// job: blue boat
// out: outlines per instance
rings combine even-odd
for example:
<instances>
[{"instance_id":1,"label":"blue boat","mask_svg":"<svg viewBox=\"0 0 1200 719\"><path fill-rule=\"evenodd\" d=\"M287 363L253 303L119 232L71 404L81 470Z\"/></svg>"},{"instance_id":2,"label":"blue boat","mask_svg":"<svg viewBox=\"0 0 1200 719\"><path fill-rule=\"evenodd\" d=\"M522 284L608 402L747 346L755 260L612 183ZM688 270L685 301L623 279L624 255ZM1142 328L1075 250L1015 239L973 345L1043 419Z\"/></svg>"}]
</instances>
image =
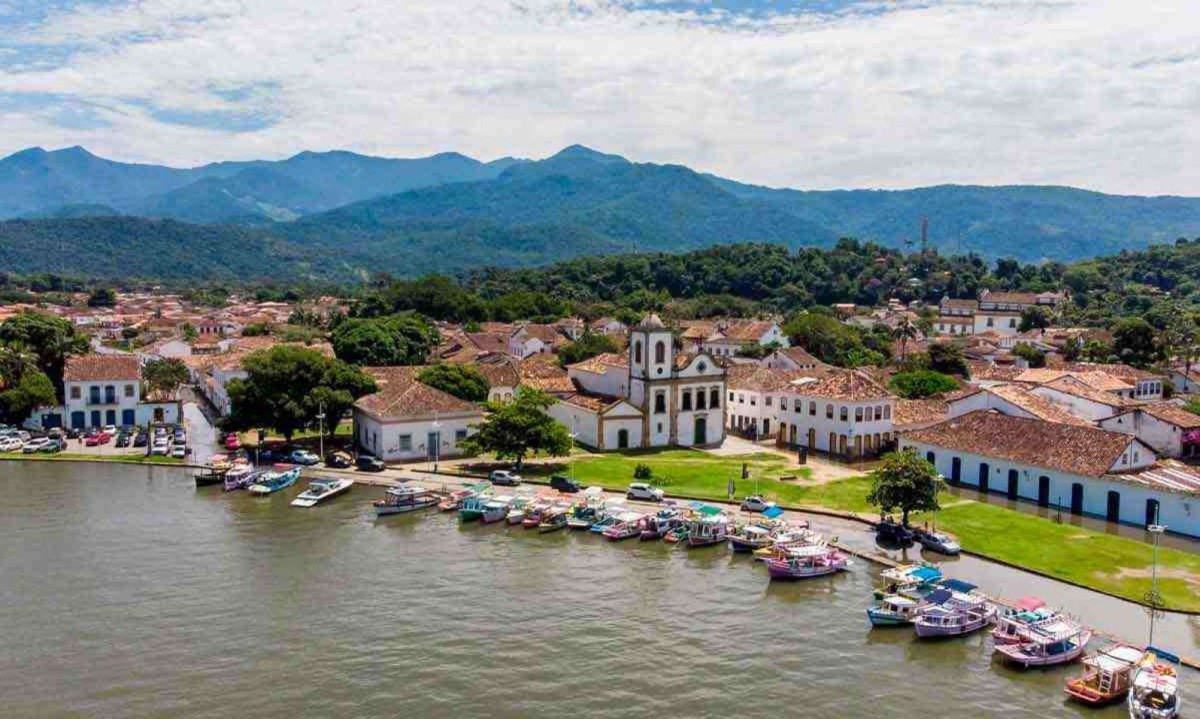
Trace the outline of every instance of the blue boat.
<instances>
[{"instance_id":1,"label":"blue boat","mask_svg":"<svg viewBox=\"0 0 1200 719\"><path fill-rule=\"evenodd\" d=\"M267 472L260 476L255 483L247 489L251 494L263 496L277 492L291 486L297 482L300 476L300 467L293 467L288 469L278 469Z\"/></svg>"}]
</instances>

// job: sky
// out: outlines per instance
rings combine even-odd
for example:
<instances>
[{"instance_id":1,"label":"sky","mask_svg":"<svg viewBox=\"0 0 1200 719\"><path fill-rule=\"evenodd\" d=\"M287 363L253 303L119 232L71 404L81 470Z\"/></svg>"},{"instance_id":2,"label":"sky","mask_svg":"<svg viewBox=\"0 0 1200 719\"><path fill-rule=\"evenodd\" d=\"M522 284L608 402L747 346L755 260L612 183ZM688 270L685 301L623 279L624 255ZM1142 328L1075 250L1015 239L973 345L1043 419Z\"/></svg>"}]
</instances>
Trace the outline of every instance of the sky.
<instances>
[{"instance_id":1,"label":"sky","mask_svg":"<svg viewBox=\"0 0 1200 719\"><path fill-rule=\"evenodd\" d=\"M1070 185L1126 194L1200 194L1200 3L1192 0L325 0L0 0L0 156L31 146L51 148L79 145L110 159L189 166L218 160L283 158L304 150L344 149L398 158L455 150L485 160L504 156L543 157L575 142L643 162L676 163L751 183L805 189L910 187L946 183Z\"/></svg>"}]
</instances>

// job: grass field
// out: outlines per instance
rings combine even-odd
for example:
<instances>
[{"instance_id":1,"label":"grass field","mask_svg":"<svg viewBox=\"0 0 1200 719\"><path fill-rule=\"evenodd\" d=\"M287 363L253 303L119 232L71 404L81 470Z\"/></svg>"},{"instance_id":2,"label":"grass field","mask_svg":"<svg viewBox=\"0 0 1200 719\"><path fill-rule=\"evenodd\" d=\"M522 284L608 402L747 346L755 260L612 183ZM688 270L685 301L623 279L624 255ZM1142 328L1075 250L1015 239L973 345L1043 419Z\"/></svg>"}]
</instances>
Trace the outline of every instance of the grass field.
<instances>
[{"instance_id":1,"label":"grass field","mask_svg":"<svg viewBox=\"0 0 1200 719\"><path fill-rule=\"evenodd\" d=\"M965 548L977 554L1141 602L1150 585L1151 547L1144 542L1085 529L998 506L944 495L941 501L948 506L936 515L937 526L957 536ZM720 500L727 500L727 481L735 478L737 500L755 492L755 477L761 494L784 505L831 509L871 517L877 513L866 501L871 479L864 476L818 484L809 480L810 471L789 466L782 457L768 453L734 456L717 456L693 450L668 450L580 457L571 462L570 471L582 484L621 490L633 481L633 470L639 462L650 466L659 484L668 493ZM1200 555L1162 547L1159 551L1159 590L1168 608L1200 612ZM740 480L743 462L748 468L752 479ZM778 481L782 475L797 475L794 481ZM528 466L526 474L536 474L535 464ZM555 471L566 471L568 467L558 466Z\"/></svg>"}]
</instances>

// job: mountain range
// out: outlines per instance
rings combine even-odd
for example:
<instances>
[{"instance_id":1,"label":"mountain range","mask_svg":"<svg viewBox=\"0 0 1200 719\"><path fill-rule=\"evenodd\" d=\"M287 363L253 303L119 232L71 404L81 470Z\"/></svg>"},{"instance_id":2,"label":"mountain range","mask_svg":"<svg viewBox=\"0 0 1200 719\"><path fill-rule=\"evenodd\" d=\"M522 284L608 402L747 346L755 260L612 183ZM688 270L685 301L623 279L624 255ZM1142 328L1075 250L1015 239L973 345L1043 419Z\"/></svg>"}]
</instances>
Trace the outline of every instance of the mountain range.
<instances>
[{"instance_id":1,"label":"mountain range","mask_svg":"<svg viewBox=\"0 0 1200 719\"><path fill-rule=\"evenodd\" d=\"M0 160L0 226L0 269L19 272L49 271L104 277L191 278L268 276L283 271L304 277L339 280L360 279L380 270L408 276L430 271L455 272L484 265L529 266L585 255L649 251L678 252L743 241L772 242L792 247L830 245L843 235L871 239L895 247L919 241L922 217L929 220L929 246L944 252L975 252L987 258L1070 261L1200 234L1200 198L1118 196L1065 187L948 185L906 190L807 191L759 187L697 172L683 166L640 163L574 145L542 161L507 158L485 163L454 152L413 159L389 159L344 152L304 152L282 161L222 162L186 169L108 161L77 147L52 152L33 147Z\"/></svg>"}]
</instances>

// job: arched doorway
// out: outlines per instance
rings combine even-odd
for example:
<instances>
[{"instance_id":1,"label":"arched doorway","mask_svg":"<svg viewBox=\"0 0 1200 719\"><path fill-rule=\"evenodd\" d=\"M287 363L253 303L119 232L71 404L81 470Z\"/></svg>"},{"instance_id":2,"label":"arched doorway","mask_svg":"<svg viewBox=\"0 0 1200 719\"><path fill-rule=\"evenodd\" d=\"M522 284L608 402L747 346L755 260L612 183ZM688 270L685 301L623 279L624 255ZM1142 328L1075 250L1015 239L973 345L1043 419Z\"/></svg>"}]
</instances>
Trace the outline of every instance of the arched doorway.
<instances>
[{"instance_id":1,"label":"arched doorway","mask_svg":"<svg viewBox=\"0 0 1200 719\"><path fill-rule=\"evenodd\" d=\"M952 458L951 475L950 480L952 484L959 484L961 481L961 459L957 457Z\"/></svg>"},{"instance_id":2,"label":"arched doorway","mask_svg":"<svg viewBox=\"0 0 1200 719\"><path fill-rule=\"evenodd\" d=\"M1009 469L1007 479L1008 479L1007 492L1008 499L1018 499L1019 495L1019 472L1015 469Z\"/></svg>"},{"instance_id":3,"label":"arched doorway","mask_svg":"<svg viewBox=\"0 0 1200 719\"><path fill-rule=\"evenodd\" d=\"M707 444L706 417L695 417L694 436L693 440L695 445L702 445Z\"/></svg>"},{"instance_id":4,"label":"arched doorway","mask_svg":"<svg viewBox=\"0 0 1200 719\"><path fill-rule=\"evenodd\" d=\"M807 445L810 450L816 450L816 433L815 428L809 428L807 435Z\"/></svg>"},{"instance_id":5,"label":"arched doorway","mask_svg":"<svg viewBox=\"0 0 1200 719\"><path fill-rule=\"evenodd\" d=\"M1050 478L1047 476L1040 476L1039 480L1038 497L1037 502L1040 507L1047 507L1049 503L1050 491Z\"/></svg>"},{"instance_id":6,"label":"arched doorway","mask_svg":"<svg viewBox=\"0 0 1200 719\"><path fill-rule=\"evenodd\" d=\"M1107 494L1106 518L1108 522L1118 523L1120 520L1120 494L1116 491L1109 491Z\"/></svg>"},{"instance_id":7,"label":"arched doorway","mask_svg":"<svg viewBox=\"0 0 1200 719\"><path fill-rule=\"evenodd\" d=\"M927 462L932 465L936 466L936 456L934 452L928 451L925 457Z\"/></svg>"},{"instance_id":8,"label":"arched doorway","mask_svg":"<svg viewBox=\"0 0 1200 719\"><path fill-rule=\"evenodd\" d=\"M978 471L978 487L980 492L985 493L989 492L989 487L990 465L987 463L980 463Z\"/></svg>"},{"instance_id":9,"label":"arched doorway","mask_svg":"<svg viewBox=\"0 0 1200 719\"><path fill-rule=\"evenodd\" d=\"M828 453L832 455L837 453L837 436L835 432L830 432L828 440Z\"/></svg>"},{"instance_id":10,"label":"arched doorway","mask_svg":"<svg viewBox=\"0 0 1200 719\"><path fill-rule=\"evenodd\" d=\"M863 435L859 435L854 437L854 455L857 457L862 457L863 453Z\"/></svg>"},{"instance_id":11,"label":"arched doorway","mask_svg":"<svg viewBox=\"0 0 1200 719\"><path fill-rule=\"evenodd\" d=\"M1145 516L1145 523L1147 526L1159 524L1159 501L1156 499L1149 499L1146 501Z\"/></svg>"},{"instance_id":12,"label":"arched doorway","mask_svg":"<svg viewBox=\"0 0 1200 719\"><path fill-rule=\"evenodd\" d=\"M1083 514L1084 492L1084 486L1080 483L1072 483L1070 513L1077 515Z\"/></svg>"},{"instance_id":13,"label":"arched doorway","mask_svg":"<svg viewBox=\"0 0 1200 719\"><path fill-rule=\"evenodd\" d=\"M624 449L629 447L629 433L627 429L620 429L617 434L617 445L619 449Z\"/></svg>"}]
</instances>

